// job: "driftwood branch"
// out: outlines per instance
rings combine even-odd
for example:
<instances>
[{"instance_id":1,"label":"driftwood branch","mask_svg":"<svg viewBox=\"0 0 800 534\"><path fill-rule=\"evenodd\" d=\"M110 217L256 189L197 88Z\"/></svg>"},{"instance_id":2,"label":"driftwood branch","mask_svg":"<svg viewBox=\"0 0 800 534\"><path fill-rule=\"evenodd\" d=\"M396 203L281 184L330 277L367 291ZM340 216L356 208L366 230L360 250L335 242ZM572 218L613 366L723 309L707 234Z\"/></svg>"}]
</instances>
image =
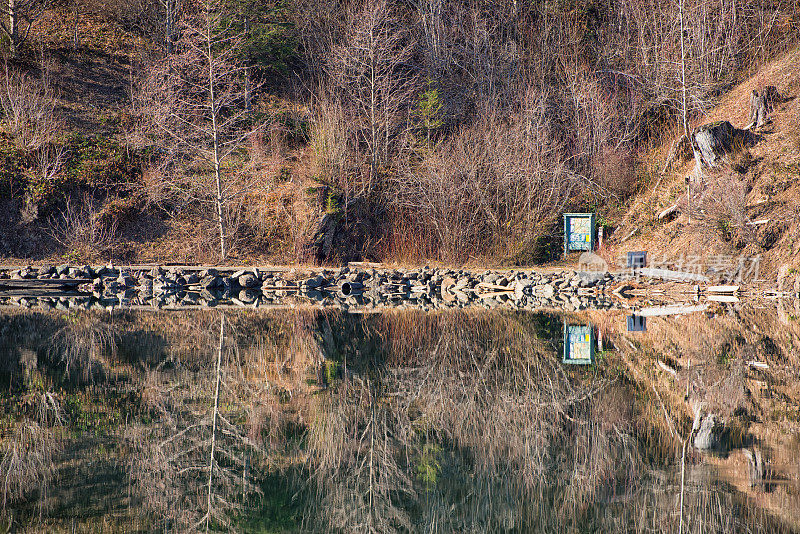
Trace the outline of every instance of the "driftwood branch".
<instances>
[{"instance_id":1,"label":"driftwood branch","mask_svg":"<svg viewBox=\"0 0 800 534\"><path fill-rule=\"evenodd\" d=\"M658 218L660 220L664 219L669 216L675 213L679 210L678 204L676 203L659 213Z\"/></svg>"}]
</instances>

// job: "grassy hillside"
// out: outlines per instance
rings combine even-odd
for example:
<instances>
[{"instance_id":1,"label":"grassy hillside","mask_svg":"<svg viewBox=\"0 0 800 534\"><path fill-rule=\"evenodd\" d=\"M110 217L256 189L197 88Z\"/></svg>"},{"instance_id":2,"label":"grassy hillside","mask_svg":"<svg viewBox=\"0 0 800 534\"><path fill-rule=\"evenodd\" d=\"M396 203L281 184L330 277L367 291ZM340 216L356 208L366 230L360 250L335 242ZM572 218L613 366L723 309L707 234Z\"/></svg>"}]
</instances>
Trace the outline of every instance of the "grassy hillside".
<instances>
[{"instance_id":1,"label":"grassy hillside","mask_svg":"<svg viewBox=\"0 0 800 534\"><path fill-rule=\"evenodd\" d=\"M800 264L800 146L800 49L794 49L771 61L722 97L717 105L693 121L695 127L725 119L738 128L744 128L749 122L751 92L774 84L781 96L770 117L772 122L757 131L752 146L739 147L718 170L705 170L703 178L697 178L693 158L670 171L636 197L622 214L609 246L612 256L631 250L647 250L662 260L677 265L682 258L696 257L705 265L713 264L715 257L762 257L761 268L764 274L774 276L780 268L796 270ZM654 166L663 166L674 139L660 146L650 154ZM659 214L677 202L681 212L675 217L658 218ZM691 205L687 198L687 178L691 178L692 188Z\"/></svg>"},{"instance_id":2,"label":"grassy hillside","mask_svg":"<svg viewBox=\"0 0 800 534\"><path fill-rule=\"evenodd\" d=\"M200 0L167 12L170 2L75 1L40 4L45 8L13 58L6 42L0 45L7 57L0 75L0 228L0 260L7 262L255 262L335 264L355 260L421 263L528 265L552 261L560 255L560 217L564 211L594 211L613 233L612 249L675 247L710 254L754 254L763 248L768 270L787 262L776 251L790 250L792 178L796 173L796 101L782 102L757 144L742 152L735 170L712 180L725 193L745 187L734 203L698 183L696 194L708 201L668 223L654 223L653 214L679 199L688 165L662 176L661 168L681 113L684 86L689 117L696 126L722 117L743 126L750 86L774 85L789 99L797 92L793 74L800 17L794 1L778 0L754 7L685 0L683 35L676 28L677 6L651 0L510 3L450 2L279 0L268 2ZM214 163L211 124L221 125L222 159ZM216 104L210 105L209 72L215 72ZM751 218L775 220L764 226L744 226ZM199 46L207 27L213 46Z\"/></svg>"}]
</instances>

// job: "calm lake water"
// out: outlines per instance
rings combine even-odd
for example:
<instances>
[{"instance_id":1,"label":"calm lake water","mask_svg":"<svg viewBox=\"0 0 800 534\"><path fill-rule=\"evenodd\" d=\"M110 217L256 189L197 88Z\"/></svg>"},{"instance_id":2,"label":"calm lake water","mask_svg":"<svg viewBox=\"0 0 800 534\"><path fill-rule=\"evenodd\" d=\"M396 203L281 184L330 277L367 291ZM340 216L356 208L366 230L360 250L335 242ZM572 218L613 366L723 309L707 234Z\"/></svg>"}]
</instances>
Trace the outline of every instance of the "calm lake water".
<instances>
[{"instance_id":1,"label":"calm lake water","mask_svg":"<svg viewBox=\"0 0 800 534\"><path fill-rule=\"evenodd\" d=\"M183 532L202 531L281 532L653 532L800 532L800 313L795 302L713 304L706 311L683 316L630 318L623 312L586 311L567 315L523 311L397 312L365 315L313 310L259 312L255 310L45 312L0 309L0 387L2 406L0 481L0 532Z\"/></svg>"}]
</instances>

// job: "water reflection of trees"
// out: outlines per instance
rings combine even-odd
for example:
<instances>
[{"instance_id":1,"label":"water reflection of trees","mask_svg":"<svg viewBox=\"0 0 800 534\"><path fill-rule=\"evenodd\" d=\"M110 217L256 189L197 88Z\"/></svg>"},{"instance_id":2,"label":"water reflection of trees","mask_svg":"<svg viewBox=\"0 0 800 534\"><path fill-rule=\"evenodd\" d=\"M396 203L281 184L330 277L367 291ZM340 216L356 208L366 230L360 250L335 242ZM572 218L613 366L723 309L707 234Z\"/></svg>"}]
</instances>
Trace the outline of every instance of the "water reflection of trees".
<instances>
[{"instance_id":1,"label":"water reflection of trees","mask_svg":"<svg viewBox=\"0 0 800 534\"><path fill-rule=\"evenodd\" d=\"M131 531L243 530L277 492L276 481L293 479L303 530L375 532L410 531L677 532L680 477L673 464L675 444L661 426L663 413L642 385L607 359L582 370L560 364L561 319L550 315L507 312L426 314L405 312L368 316L312 312L225 314L212 310L193 314L24 314L0 321L2 382L8 389L0 468L5 505L28 514L29 531L69 524L70 513L86 520L111 509L108 500L128 503L112 511ZM781 527L698 464L688 466L684 532L771 532ZM106 501L76 507L78 475L90 470L109 477ZM82 421L92 409L100 414L88 429ZM81 414L72 407L76 396L85 399ZM679 333L671 332L662 341L670 344ZM42 503L36 511L21 504Z\"/></svg>"},{"instance_id":2,"label":"water reflection of trees","mask_svg":"<svg viewBox=\"0 0 800 534\"><path fill-rule=\"evenodd\" d=\"M540 318L522 315L418 315L405 325L387 317L379 328L388 334L381 363L360 374L347 374L319 404L309 432L309 462L314 473L313 511L308 518L322 530L401 531L412 525L425 531L479 531L519 528L556 529L575 524L590 503L615 494L618 485L635 491L642 464L623 401L601 376L584 381L571 377L555 356L553 342L545 337Z\"/></svg>"},{"instance_id":3,"label":"water reflection of trees","mask_svg":"<svg viewBox=\"0 0 800 534\"><path fill-rule=\"evenodd\" d=\"M653 460L669 456L644 447L642 437L660 428L647 418L650 398L602 363L594 370L576 371L560 365L553 334L547 316L497 313L432 315L400 314L365 320L359 325L380 355L358 358L363 345L350 340L351 352L336 355L349 369L316 405L309 431L306 469L312 473L305 516L309 526L321 531L423 531L650 532L679 531L680 475L673 463ZM766 513L745 504L731 489L708 473L692 467L686 486L683 532L767 532L781 529ZM652 444L669 450L675 443L661 435L664 444Z\"/></svg>"},{"instance_id":4,"label":"water reflection of trees","mask_svg":"<svg viewBox=\"0 0 800 534\"><path fill-rule=\"evenodd\" d=\"M797 482L800 478L800 447L791 443L800 428L796 414L800 401L796 370L800 364L800 325L785 313L786 302L775 303L778 312L770 311L765 301L746 301L738 304L711 305L707 313L678 318L649 318L646 333L628 334L620 331L611 337L617 349L615 359L636 387L651 391L651 421L662 424L661 437L676 433L689 436L695 414L701 414L705 422L710 415L723 424L714 427L711 450L696 450L690 439L687 469L697 480L687 485L685 518L702 518L715 511L708 501L721 501L722 510L727 505L736 512L719 519L725 530L800 531L800 501L796 500ZM709 492L710 479L723 489ZM607 326L614 322L614 318L608 316L601 318Z\"/></svg>"},{"instance_id":5,"label":"water reflection of trees","mask_svg":"<svg viewBox=\"0 0 800 534\"><path fill-rule=\"evenodd\" d=\"M224 314L220 314L216 347L211 350L213 357L204 362L195 357L193 366L183 366L169 370L159 369L148 374L144 396L149 410L155 417L155 424L142 424L129 428L129 437L138 453L131 460L130 473L138 493L158 524L167 531L233 530L237 519L248 509L248 500L262 491L255 481L253 464L258 465L263 450L259 427L259 406L266 395L259 384L247 379L255 361L243 356Z\"/></svg>"}]
</instances>

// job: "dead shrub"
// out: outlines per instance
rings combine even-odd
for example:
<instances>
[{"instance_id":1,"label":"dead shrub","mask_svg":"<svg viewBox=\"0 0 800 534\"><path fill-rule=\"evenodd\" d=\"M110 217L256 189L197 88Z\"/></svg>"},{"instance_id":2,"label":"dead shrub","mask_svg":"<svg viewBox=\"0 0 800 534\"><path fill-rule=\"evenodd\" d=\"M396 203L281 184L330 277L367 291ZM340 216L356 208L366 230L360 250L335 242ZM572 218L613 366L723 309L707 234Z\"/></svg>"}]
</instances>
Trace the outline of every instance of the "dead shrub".
<instances>
[{"instance_id":1,"label":"dead shrub","mask_svg":"<svg viewBox=\"0 0 800 534\"><path fill-rule=\"evenodd\" d=\"M638 185L634 159L630 152L622 149L616 149L605 146L594 160L594 169L598 177L597 181L603 188L619 199L625 199L636 193Z\"/></svg>"},{"instance_id":2,"label":"dead shrub","mask_svg":"<svg viewBox=\"0 0 800 534\"><path fill-rule=\"evenodd\" d=\"M84 196L79 202L67 197L64 208L56 215L50 218L47 231L48 235L67 250L69 254L88 259L109 255L113 248L116 232L116 222L104 223L101 210L96 202L88 196Z\"/></svg>"},{"instance_id":3,"label":"dead shrub","mask_svg":"<svg viewBox=\"0 0 800 534\"><path fill-rule=\"evenodd\" d=\"M412 228L431 228L438 259L459 262L470 258L494 255L511 261L534 248L537 239L550 231L556 219L572 197L590 183L569 170L561 157L562 152L549 134L551 126L544 106L532 102L518 118L509 118L488 111L473 127L465 128L424 156L419 163L410 161L394 180L389 204L398 207L406 213Z\"/></svg>"},{"instance_id":4,"label":"dead shrub","mask_svg":"<svg viewBox=\"0 0 800 534\"><path fill-rule=\"evenodd\" d=\"M3 126L14 138L19 147L27 149L37 149L54 141L61 130L62 125L57 113L57 103L55 94L50 83L47 70L39 80L28 74L13 70L5 63L3 85L0 91L0 106L3 112Z\"/></svg>"},{"instance_id":5,"label":"dead shrub","mask_svg":"<svg viewBox=\"0 0 800 534\"><path fill-rule=\"evenodd\" d=\"M160 163L143 168L137 191L144 204L145 208L155 207L165 211L169 211L169 207L174 203L176 194L174 181L169 177L170 169L168 164Z\"/></svg>"},{"instance_id":6,"label":"dead shrub","mask_svg":"<svg viewBox=\"0 0 800 534\"><path fill-rule=\"evenodd\" d=\"M314 158L314 173L326 180L339 189L348 197L353 195L362 188L359 177L359 166L347 135L349 127L345 112L340 104L327 95L321 95L319 104L314 109L315 114L311 124L311 141L310 145Z\"/></svg>"},{"instance_id":7,"label":"dead shrub","mask_svg":"<svg viewBox=\"0 0 800 534\"><path fill-rule=\"evenodd\" d=\"M406 213L398 212L389 214L388 232L381 245L379 255L383 258L390 258L401 263L417 263L437 256L436 249L437 239L429 227L415 225L410 221L411 217Z\"/></svg>"},{"instance_id":8,"label":"dead shrub","mask_svg":"<svg viewBox=\"0 0 800 534\"><path fill-rule=\"evenodd\" d=\"M693 194L693 199L696 203L692 211L692 216L707 228L710 232L715 233L738 249L744 248L746 244L753 241L755 237L755 231L753 225L748 225L749 219L746 212L746 184L737 174L729 171L719 171L705 176L707 185L699 195ZM697 186L693 185L692 188L695 192Z\"/></svg>"},{"instance_id":9,"label":"dead shrub","mask_svg":"<svg viewBox=\"0 0 800 534\"><path fill-rule=\"evenodd\" d=\"M50 143L46 143L39 146L33 153L33 163L32 172L35 173L35 181L39 183L48 183L56 179L63 167L67 159L67 148L60 144Z\"/></svg>"}]
</instances>

